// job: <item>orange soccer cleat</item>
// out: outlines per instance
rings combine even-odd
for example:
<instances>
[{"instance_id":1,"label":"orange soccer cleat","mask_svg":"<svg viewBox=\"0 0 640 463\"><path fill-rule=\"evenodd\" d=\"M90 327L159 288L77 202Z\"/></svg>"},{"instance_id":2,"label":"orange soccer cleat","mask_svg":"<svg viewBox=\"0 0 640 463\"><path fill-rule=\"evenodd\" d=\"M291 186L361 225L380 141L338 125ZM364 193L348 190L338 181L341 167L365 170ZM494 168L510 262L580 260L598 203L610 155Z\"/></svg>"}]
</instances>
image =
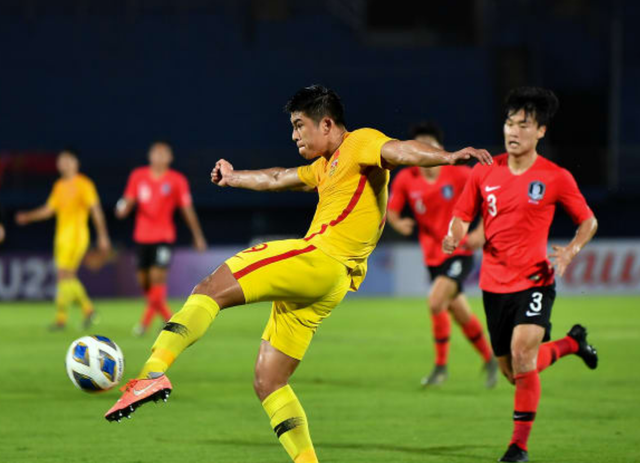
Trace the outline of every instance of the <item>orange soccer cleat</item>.
<instances>
[{"instance_id":1,"label":"orange soccer cleat","mask_svg":"<svg viewBox=\"0 0 640 463\"><path fill-rule=\"evenodd\" d=\"M156 378L131 380L121 389L124 393L112 408L105 414L105 418L109 421L119 421L123 418L131 418L132 413L143 404L152 400L156 402L161 399L166 402L172 390L172 385L167 376L163 374Z\"/></svg>"}]
</instances>

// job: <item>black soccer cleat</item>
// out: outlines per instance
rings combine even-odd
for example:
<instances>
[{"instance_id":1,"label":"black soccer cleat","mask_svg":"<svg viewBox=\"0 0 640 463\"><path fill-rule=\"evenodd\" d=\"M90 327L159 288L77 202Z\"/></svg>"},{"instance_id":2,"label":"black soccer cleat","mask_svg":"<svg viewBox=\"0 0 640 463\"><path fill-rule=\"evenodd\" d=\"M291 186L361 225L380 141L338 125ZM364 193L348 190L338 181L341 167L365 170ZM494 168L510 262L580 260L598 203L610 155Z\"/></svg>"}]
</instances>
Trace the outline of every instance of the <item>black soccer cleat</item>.
<instances>
[{"instance_id":1,"label":"black soccer cleat","mask_svg":"<svg viewBox=\"0 0 640 463\"><path fill-rule=\"evenodd\" d=\"M508 448L502 458L497 461L501 462L529 462L528 452L522 449L513 442Z\"/></svg>"},{"instance_id":2,"label":"black soccer cleat","mask_svg":"<svg viewBox=\"0 0 640 463\"><path fill-rule=\"evenodd\" d=\"M594 346L590 345L587 341L587 332L586 328L579 324L575 324L568 333L568 336L575 340L579 346L576 355L583 359L583 360L589 369L596 369L598 364L598 358L597 351Z\"/></svg>"}]
</instances>

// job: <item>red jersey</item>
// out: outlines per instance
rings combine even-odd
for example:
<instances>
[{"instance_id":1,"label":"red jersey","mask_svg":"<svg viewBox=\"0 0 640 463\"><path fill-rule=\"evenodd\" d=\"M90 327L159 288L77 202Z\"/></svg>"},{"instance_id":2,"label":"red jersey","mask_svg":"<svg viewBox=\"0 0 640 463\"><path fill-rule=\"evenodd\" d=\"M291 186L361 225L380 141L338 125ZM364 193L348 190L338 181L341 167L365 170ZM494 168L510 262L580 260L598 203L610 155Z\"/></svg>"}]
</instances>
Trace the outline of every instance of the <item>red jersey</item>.
<instances>
[{"instance_id":1,"label":"red jersey","mask_svg":"<svg viewBox=\"0 0 640 463\"><path fill-rule=\"evenodd\" d=\"M508 154L503 154L495 157L493 166L476 165L472 171L471 176L452 214L469 223L480 210L484 221L486 243L484 247L480 281L480 287L486 291L498 293L518 292L532 287L551 285L554 280L554 272L547 257L547 246L548 234L557 203L561 204L575 223L581 223L593 216L571 173L539 155L529 170L519 175L512 174L507 164Z\"/></svg>"},{"instance_id":2,"label":"red jersey","mask_svg":"<svg viewBox=\"0 0 640 463\"><path fill-rule=\"evenodd\" d=\"M150 167L141 167L134 170L130 175L124 195L126 199L135 200L137 204L137 209L134 234L134 241L141 244L172 243L176 241L176 231L173 218L176 207L183 207L191 205L192 201L188 182L186 178L178 172L173 170L168 170L162 177L156 178L152 175Z\"/></svg>"},{"instance_id":3,"label":"red jersey","mask_svg":"<svg viewBox=\"0 0 640 463\"><path fill-rule=\"evenodd\" d=\"M468 167L442 166L438 178L431 182L422 175L419 167L410 167L401 170L392 183L388 208L400 213L408 201L418 225L419 239L423 252L425 265L430 266L438 266L451 257L442 251L442 242L447 233L454 207L463 190L471 171ZM472 251L465 249L461 245L452 255L471 255Z\"/></svg>"}]
</instances>

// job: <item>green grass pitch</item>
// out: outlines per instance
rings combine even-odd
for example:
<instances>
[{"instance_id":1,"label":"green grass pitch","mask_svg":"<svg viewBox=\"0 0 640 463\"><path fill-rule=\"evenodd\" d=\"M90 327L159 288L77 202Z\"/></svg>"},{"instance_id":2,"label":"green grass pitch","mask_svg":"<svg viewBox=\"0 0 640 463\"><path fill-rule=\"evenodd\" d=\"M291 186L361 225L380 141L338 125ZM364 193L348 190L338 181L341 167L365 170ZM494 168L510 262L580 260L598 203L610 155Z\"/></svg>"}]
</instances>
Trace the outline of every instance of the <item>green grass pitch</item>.
<instances>
[{"instance_id":1,"label":"green grass pitch","mask_svg":"<svg viewBox=\"0 0 640 463\"><path fill-rule=\"evenodd\" d=\"M269 427L268 421L252 389L253 366L262 330L268 316L267 304L226 310L199 343L186 351L170 371L175 390L167 404L149 404L138 410L131 421L107 423L102 416L118 397L116 390L100 395L88 395L74 388L64 370L64 357L70 341L84 334L73 325L64 333L50 333L44 328L54 315L50 303L2 303L0 313L0 462L164 463L175 462L264 463L290 461ZM304 361L291 381L308 414L312 435L321 462L450 463L493 462L503 453L510 438L513 388L503 379L495 390L484 390L479 358L454 325L448 384L437 390L420 390L419 379L430 369L433 356L429 323L423 299L348 298L321 327ZM590 372L577 357L564 358L542 374L543 395L529 446L533 462L640 462L640 297L559 297L554 308L554 337L562 336L575 321L585 323L600 354L600 369ZM126 359L126 378L135 374L145 359L154 336L138 339L129 334L141 311L141 300L97 301L102 321L93 331L113 338L123 349ZM79 324L79 313L74 311L71 325ZM478 299L471 300L477 313L481 313Z\"/></svg>"}]
</instances>

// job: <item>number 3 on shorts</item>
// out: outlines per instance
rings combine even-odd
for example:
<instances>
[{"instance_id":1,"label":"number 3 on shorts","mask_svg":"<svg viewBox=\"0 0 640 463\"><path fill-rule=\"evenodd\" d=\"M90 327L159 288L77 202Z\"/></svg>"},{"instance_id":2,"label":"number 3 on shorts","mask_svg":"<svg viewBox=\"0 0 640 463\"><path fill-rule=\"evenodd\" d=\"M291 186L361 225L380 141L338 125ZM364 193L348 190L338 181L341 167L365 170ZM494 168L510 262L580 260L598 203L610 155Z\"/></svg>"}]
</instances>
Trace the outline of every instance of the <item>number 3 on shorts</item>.
<instances>
[{"instance_id":1,"label":"number 3 on shorts","mask_svg":"<svg viewBox=\"0 0 640 463\"><path fill-rule=\"evenodd\" d=\"M542 308L541 304L543 296L543 293L539 292L533 292L532 295L532 301L529 305L530 310L534 312L540 312Z\"/></svg>"}]
</instances>

